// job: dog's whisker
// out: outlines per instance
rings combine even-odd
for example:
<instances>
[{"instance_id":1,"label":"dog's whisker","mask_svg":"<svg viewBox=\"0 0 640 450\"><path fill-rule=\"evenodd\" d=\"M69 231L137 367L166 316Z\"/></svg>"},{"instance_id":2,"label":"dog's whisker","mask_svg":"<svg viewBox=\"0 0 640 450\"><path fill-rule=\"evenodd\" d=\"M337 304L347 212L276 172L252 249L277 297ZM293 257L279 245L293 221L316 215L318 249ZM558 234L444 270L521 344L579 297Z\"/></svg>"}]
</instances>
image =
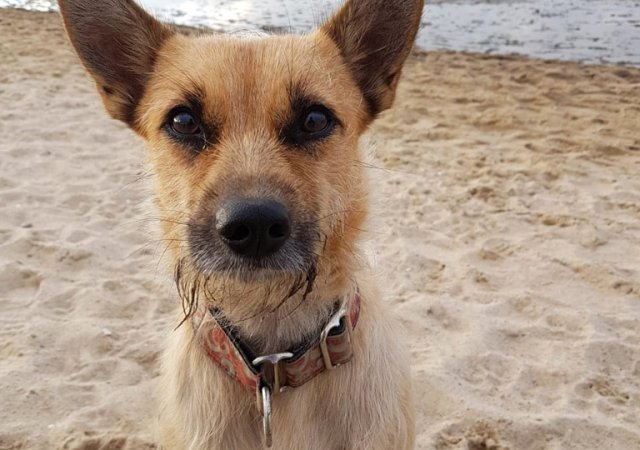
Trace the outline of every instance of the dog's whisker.
<instances>
[{"instance_id":1,"label":"dog's whisker","mask_svg":"<svg viewBox=\"0 0 640 450\"><path fill-rule=\"evenodd\" d=\"M352 160L352 163L357 167L366 169L377 170L387 173L395 173L405 175L418 177L423 178L425 174L421 174L409 171L385 167L377 166L371 163L359 160Z\"/></svg>"},{"instance_id":2,"label":"dog's whisker","mask_svg":"<svg viewBox=\"0 0 640 450\"><path fill-rule=\"evenodd\" d=\"M138 219L135 221L139 223L150 222L157 222L174 224L176 225L189 226L188 222L181 221L177 219L161 217L146 217L148 218Z\"/></svg>"},{"instance_id":3,"label":"dog's whisker","mask_svg":"<svg viewBox=\"0 0 640 450\"><path fill-rule=\"evenodd\" d=\"M126 183L120 187L116 190L116 193L119 193L130 187L143 181L154 177L153 172L149 169L145 169L142 174L136 177L132 180Z\"/></svg>"}]
</instances>

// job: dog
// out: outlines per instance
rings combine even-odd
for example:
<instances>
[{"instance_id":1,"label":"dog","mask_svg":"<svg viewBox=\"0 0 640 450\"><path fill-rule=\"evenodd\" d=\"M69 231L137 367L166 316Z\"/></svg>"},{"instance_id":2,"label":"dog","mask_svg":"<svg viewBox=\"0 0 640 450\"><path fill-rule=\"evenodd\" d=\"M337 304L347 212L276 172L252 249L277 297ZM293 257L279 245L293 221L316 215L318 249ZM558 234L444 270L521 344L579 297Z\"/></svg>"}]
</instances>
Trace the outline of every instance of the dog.
<instances>
[{"instance_id":1,"label":"dog","mask_svg":"<svg viewBox=\"0 0 640 450\"><path fill-rule=\"evenodd\" d=\"M424 0L348 0L336 14L310 34L242 37L220 34L188 35L156 20L132 0L58 0L68 38L93 79L110 116L124 122L146 141L155 187L154 202L161 216L161 234L171 261L183 310L163 354L158 429L165 449L252 449L266 447L291 450L398 450L414 448L414 419L408 349L398 336L398 325L381 298L372 272L361 253L361 232L367 217L368 191L360 139L375 118L392 105L401 71L419 27Z\"/></svg>"}]
</instances>

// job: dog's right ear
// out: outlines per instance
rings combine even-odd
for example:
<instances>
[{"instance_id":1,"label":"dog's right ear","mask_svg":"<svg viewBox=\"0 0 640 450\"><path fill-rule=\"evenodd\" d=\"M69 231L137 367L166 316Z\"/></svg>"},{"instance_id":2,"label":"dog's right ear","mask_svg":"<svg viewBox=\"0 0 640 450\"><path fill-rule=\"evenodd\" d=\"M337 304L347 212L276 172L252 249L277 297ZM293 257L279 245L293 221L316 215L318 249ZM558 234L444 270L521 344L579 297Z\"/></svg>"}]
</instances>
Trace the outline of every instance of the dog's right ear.
<instances>
[{"instance_id":1,"label":"dog's right ear","mask_svg":"<svg viewBox=\"0 0 640 450\"><path fill-rule=\"evenodd\" d=\"M157 53L165 40L173 34L172 29L161 23L148 14L132 0L58 0L68 36L84 65L93 77L107 110L112 117L124 121L135 129L135 111L144 91L148 76L152 70Z\"/></svg>"}]
</instances>

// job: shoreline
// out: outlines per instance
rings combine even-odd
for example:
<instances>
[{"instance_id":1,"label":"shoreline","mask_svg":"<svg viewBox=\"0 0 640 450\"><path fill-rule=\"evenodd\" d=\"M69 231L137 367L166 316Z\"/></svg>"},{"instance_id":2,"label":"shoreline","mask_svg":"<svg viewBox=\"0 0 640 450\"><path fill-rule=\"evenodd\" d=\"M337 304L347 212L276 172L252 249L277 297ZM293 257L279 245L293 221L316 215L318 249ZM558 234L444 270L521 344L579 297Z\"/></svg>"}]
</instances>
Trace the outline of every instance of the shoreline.
<instances>
[{"instance_id":1,"label":"shoreline","mask_svg":"<svg viewBox=\"0 0 640 450\"><path fill-rule=\"evenodd\" d=\"M498 54L468 51L466 50L452 50L446 49L430 50L415 46L411 52L411 58L421 58L431 54L443 54L467 56L487 60L528 60L551 64L559 64L578 65L611 68L627 68L633 71L640 70L640 66L630 65L623 63L596 63L585 61L562 59L549 59L532 56L515 52L510 54ZM167 23L182 33L188 34L204 32L207 33L216 33L225 34L224 30L212 28L202 25L185 25L166 22ZM55 11L42 11L16 7L8 7L3 9L18 11L24 13L29 13L50 15L59 17L59 13ZM269 33L267 25L264 32ZM273 33L277 35L277 28Z\"/></svg>"},{"instance_id":2,"label":"shoreline","mask_svg":"<svg viewBox=\"0 0 640 450\"><path fill-rule=\"evenodd\" d=\"M508 0L497 2L491 1L465 2L447 1L428 3L417 42L418 46L426 51L456 51L494 55L510 55L555 61L572 61L598 65L640 67L640 10L622 1L611 3L585 3L580 0L563 0L559 3L551 0L542 0L538 3ZM292 23L301 24L293 27L293 32L302 32L315 24L337 5L327 5L319 11L308 5L311 12L305 12L304 4L287 4L269 5L269 0L262 8L246 4L226 5L220 16L213 17L208 6L200 5L205 12L197 12L196 3L189 9L181 10L170 7L166 0L149 0L148 5L159 18L182 27L232 33L269 33L288 32Z\"/></svg>"}]
</instances>

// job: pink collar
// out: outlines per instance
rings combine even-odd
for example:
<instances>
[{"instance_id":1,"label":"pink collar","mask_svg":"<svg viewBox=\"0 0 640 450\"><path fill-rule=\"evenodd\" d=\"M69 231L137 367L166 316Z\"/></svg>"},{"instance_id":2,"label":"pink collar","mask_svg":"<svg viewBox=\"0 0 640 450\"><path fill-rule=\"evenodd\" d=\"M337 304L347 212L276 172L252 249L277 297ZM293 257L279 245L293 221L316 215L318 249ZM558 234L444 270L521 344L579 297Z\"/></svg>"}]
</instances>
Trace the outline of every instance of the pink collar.
<instances>
[{"instance_id":1,"label":"pink collar","mask_svg":"<svg viewBox=\"0 0 640 450\"><path fill-rule=\"evenodd\" d=\"M255 390L262 386L266 385L275 393L300 386L326 370L332 369L349 361L353 354L351 346L351 333L359 318L361 302L360 294L356 291L351 301L336 303L335 312L320 334L312 340L286 352L258 357L251 357L249 347L241 341L233 327L217 311L199 308L193 317L194 330L210 359L243 386Z\"/></svg>"}]
</instances>

